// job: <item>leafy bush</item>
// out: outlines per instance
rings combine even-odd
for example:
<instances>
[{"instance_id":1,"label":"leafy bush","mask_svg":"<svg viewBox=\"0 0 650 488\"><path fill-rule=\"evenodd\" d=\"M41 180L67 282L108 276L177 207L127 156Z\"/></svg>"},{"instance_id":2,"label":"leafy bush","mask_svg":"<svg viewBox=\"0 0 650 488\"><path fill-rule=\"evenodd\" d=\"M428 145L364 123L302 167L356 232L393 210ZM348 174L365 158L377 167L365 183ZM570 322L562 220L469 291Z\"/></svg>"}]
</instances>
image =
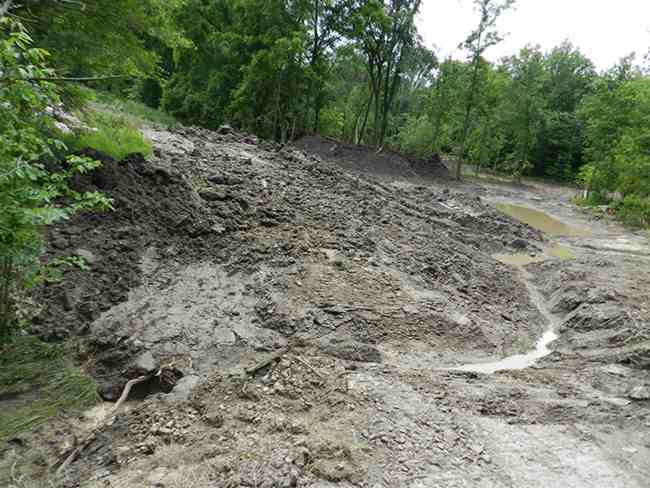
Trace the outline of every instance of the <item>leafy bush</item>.
<instances>
[{"instance_id":1,"label":"leafy bush","mask_svg":"<svg viewBox=\"0 0 650 488\"><path fill-rule=\"evenodd\" d=\"M147 157L152 155L152 144L145 140L138 127L126 117L100 110L91 110L85 112L81 119L91 128L78 134L64 136L66 143L71 147L78 150L92 148L109 155L118 160L123 159L127 154L141 153Z\"/></svg>"},{"instance_id":2,"label":"leafy bush","mask_svg":"<svg viewBox=\"0 0 650 488\"><path fill-rule=\"evenodd\" d=\"M412 154L423 157L428 157L432 155L433 151L433 146L432 135L433 131L431 123L425 115L417 117L413 116L408 118L395 137L393 141L400 150L406 153Z\"/></svg>"},{"instance_id":3,"label":"leafy bush","mask_svg":"<svg viewBox=\"0 0 650 488\"><path fill-rule=\"evenodd\" d=\"M55 73L45 65L48 52L30 46L31 39L18 20L6 17L0 19L0 71L5 79L0 85L0 98L2 106L0 113L0 340L8 335L15 324L15 297L20 290L33 283L34 276L38 275L38 257L40 253L40 232L42 227L89 208L110 208L110 201L98 193L80 194L71 190L67 183L73 175L90 171L101 163L84 158L68 157L61 170L50 171L45 163L54 161L67 147L53 135L54 122L47 109L61 103L57 86L41 79L54 77Z\"/></svg>"},{"instance_id":4,"label":"leafy bush","mask_svg":"<svg viewBox=\"0 0 650 488\"><path fill-rule=\"evenodd\" d=\"M614 85L603 82L598 85L596 93L586 99L579 112L585 123L585 131L587 143L586 152L589 162L579 173L579 180L590 193L589 202L596 204L609 203L613 194L618 194L623 200L615 205L621 220L634 225L648 225L648 199L650 195L650 127L650 79L634 78Z\"/></svg>"},{"instance_id":5,"label":"leafy bush","mask_svg":"<svg viewBox=\"0 0 650 488\"><path fill-rule=\"evenodd\" d=\"M628 225L636 227L650 227L650 197L642 197L634 195L629 195L622 200L622 201L615 205L616 213L621 220Z\"/></svg>"}]
</instances>

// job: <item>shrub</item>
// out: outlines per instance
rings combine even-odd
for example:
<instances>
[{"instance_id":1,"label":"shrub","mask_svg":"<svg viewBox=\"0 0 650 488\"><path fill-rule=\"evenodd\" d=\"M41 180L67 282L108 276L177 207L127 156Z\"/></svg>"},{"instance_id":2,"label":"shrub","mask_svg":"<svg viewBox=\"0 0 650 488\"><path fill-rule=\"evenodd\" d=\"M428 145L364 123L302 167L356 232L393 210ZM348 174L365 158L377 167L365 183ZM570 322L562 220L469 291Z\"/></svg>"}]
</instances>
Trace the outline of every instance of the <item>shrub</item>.
<instances>
[{"instance_id":1,"label":"shrub","mask_svg":"<svg viewBox=\"0 0 650 488\"><path fill-rule=\"evenodd\" d=\"M0 21L0 72L6 80L0 84L0 190L0 341L7 338L15 324L15 299L20 290L31 284L39 265L40 233L42 227L89 208L110 208L110 201L98 193L80 194L71 190L67 183L72 176L94 169L101 163L84 158L69 157L60 171L49 171L44 163L53 160L66 149L64 144L53 135L54 122L47 109L60 103L59 91L56 86L41 79L55 77L55 73L45 65L48 52L30 46L31 38L15 18L3 17Z\"/></svg>"},{"instance_id":2,"label":"shrub","mask_svg":"<svg viewBox=\"0 0 650 488\"><path fill-rule=\"evenodd\" d=\"M650 227L650 197L642 197L635 195L628 195L620 202L615 207L617 214L622 221L627 224L636 227Z\"/></svg>"}]
</instances>

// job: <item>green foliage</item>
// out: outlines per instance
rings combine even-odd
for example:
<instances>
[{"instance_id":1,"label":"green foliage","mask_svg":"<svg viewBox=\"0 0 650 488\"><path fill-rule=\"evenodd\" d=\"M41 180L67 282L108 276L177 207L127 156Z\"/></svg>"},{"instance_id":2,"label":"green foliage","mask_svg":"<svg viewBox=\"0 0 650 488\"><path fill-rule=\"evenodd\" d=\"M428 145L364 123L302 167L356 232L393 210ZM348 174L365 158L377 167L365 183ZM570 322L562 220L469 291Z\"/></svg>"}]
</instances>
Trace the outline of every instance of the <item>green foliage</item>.
<instances>
[{"instance_id":1,"label":"green foliage","mask_svg":"<svg viewBox=\"0 0 650 488\"><path fill-rule=\"evenodd\" d=\"M18 290L32 283L37 273L40 245L40 229L44 226L69 217L75 213L92 208L109 208L111 203L98 193L80 194L71 190L67 183L73 175L89 171L97 167L100 163L84 158L69 156L60 171L49 171L44 162L57 159L57 154L65 150L64 144L53 136L53 121L46 111L60 102L56 86L44 81L25 81L26 79L51 77L55 73L44 65L48 52L31 47L31 38L18 21L5 17L0 20L3 37L0 41L0 72L13 81L0 83L0 98L4 108L0 113L0 337L6 336L14 324L14 296Z\"/></svg>"},{"instance_id":2,"label":"green foliage","mask_svg":"<svg viewBox=\"0 0 650 488\"><path fill-rule=\"evenodd\" d=\"M589 163L580 173L580 180L593 195L592 199L601 202L607 202L611 200L610 196L617 192L623 199L616 205L618 212L625 221L639 225L647 225L648 198L650 197L650 78L635 77L613 83L609 80L602 80L597 86L594 94L585 99L579 113L584 122L587 142L585 153Z\"/></svg>"},{"instance_id":3,"label":"green foliage","mask_svg":"<svg viewBox=\"0 0 650 488\"><path fill-rule=\"evenodd\" d=\"M650 227L650 197L644 197L636 195L628 195L620 202L614 205L615 210L617 215L622 221L628 225L636 227Z\"/></svg>"},{"instance_id":4,"label":"green foliage","mask_svg":"<svg viewBox=\"0 0 650 488\"><path fill-rule=\"evenodd\" d=\"M151 38L160 39L172 45L181 41L167 13L170 5L182 3L176 0L94 0L90 2L62 2L54 0L23 0L15 12L29 21L35 43L56 54L53 62L57 71L73 76L111 74L127 75L139 77L156 73L159 54L153 50L147 49L147 41Z\"/></svg>"},{"instance_id":5,"label":"green foliage","mask_svg":"<svg viewBox=\"0 0 650 488\"><path fill-rule=\"evenodd\" d=\"M91 148L111 156L119 161L129 154L140 153L148 157L152 155L152 144L145 140L138 127L128 117L104 110L86 110L81 119L91 128L78 134L63 136L69 147L78 150Z\"/></svg>"},{"instance_id":6,"label":"green foliage","mask_svg":"<svg viewBox=\"0 0 650 488\"><path fill-rule=\"evenodd\" d=\"M506 97L504 122L512 141L510 159L512 163L512 173L518 180L531 167L530 162L534 149L537 144L540 131L545 121L547 105L547 101L543 92L546 74L543 62L543 55L538 47L525 47L518 55L507 59L503 66L511 79Z\"/></svg>"}]
</instances>

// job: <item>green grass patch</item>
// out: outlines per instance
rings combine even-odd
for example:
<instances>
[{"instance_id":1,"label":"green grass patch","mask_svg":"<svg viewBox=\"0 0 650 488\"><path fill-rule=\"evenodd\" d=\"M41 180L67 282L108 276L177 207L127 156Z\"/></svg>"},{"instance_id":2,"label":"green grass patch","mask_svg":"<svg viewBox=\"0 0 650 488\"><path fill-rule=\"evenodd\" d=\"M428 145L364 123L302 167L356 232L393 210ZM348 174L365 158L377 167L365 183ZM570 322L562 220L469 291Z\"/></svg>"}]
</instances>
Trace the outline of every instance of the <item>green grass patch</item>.
<instances>
[{"instance_id":1,"label":"green grass patch","mask_svg":"<svg viewBox=\"0 0 650 488\"><path fill-rule=\"evenodd\" d=\"M118 98L108 92L95 92L94 98L96 103L106 109L120 114L130 119L133 124L140 126L148 123L166 127L170 127L178 124L177 120L172 116L160 110L152 108L140 102L132 100Z\"/></svg>"},{"instance_id":2,"label":"green grass patch","mask_svg":"<svg viewBox=\"0 0 650 488\"><path fill-rule=\"evenodd\" d=\"M64 409L87 409L98 402L97 386L94 380L72 364L67 358L63 346L45 343L34 337L18 337L0 347L0 444L19 433L30 430L43 423Z\"/></svg>"},{"instance_id":3,"label":"green grass patch","mask_svg":"<svg viewBox=\"0 0 650 488\"><path fill-rule=\"evenodd\" d=\"M153 151L151 143L145 139L137 125L132 122L128 117L101 110L86 109L81 115L81 120L92 129L79 133L65 136L64 140L69 148L79 150L86 148L92 148L109 155L118 160L123 159L126 155L134 153L141 153L146 157L150 157Z\"/></svg>"}]
</instances>

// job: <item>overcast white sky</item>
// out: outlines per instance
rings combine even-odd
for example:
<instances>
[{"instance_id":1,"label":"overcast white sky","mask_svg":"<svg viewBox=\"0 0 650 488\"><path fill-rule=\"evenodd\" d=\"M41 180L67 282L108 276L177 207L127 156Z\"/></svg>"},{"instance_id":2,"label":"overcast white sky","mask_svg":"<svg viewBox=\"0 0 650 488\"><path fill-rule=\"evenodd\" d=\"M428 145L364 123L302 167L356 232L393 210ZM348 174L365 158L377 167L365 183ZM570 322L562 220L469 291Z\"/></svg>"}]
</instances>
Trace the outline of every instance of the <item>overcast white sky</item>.
<instances>
[{"instance_id":1,"label":"overcast white sky","mask_svg":"<svg viewBox=\"0 0 650 488\"><path fill-rule=\"evenodd\" d=\"M598 69L607 69L621 57L635 50L640 57L650 49L650 0L517 0L516 9L507 12L499 19L498 28L501 33L509 33L503 43L490 49L486 54L487 59L495 61L502 57L515 53L527 43L538 44L547 51L567 38L595 63ZM459 57L463 55L456 48L478 24L478 14L473 10L473 0L423 0L419 21L419 31L428 47L438 46L437 52L440 57L448 55Z\"/></svg>"}]
</instances>

